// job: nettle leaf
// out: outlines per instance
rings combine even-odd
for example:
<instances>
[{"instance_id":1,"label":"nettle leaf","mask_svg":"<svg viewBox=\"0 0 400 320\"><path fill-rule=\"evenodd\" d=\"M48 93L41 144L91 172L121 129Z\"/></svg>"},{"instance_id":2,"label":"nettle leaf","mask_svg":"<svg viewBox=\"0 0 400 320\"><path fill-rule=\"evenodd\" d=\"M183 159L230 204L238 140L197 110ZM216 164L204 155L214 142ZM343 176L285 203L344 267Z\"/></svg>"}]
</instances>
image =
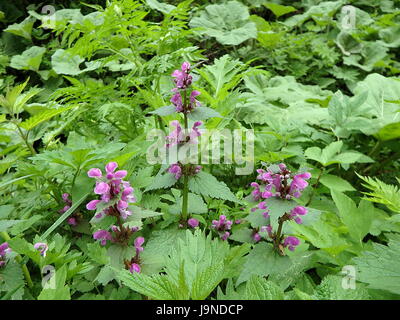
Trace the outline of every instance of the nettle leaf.
<instances>
[{"instance_id":1,"label":"nettle leaf","mask_svg":"<svg viewBox=\"0 0 400 320\"><path fill-rule=\"evenodd\" d=\"M9 260L5 266L5 267L0 268L0 291L10 291L22 285L24 285L24 279L21 267L18 263L13 260Z\"/></svg>"},{"instance_id":2,"label":"nettle leaf","mask_svg":"<svg viewBox=\"0 0 400 320\"><path fill-rule=\"evenodd\" d=\"M223 118L222 117L218 112L211 108L202 106L196 108L191 112L188 114L188 118L193 121L199 121L204 120L215 117L219 118Z\"/></svg>"},{"instance_id":3,"label":"nettle leaf","mask_svg":"<svg viewBox=\"0 0 400 320\"><path fill-rule=\"evenodd\" d=\"M357 280L368 284L368 288L389 291L396 294L400 294L400 273L398 267L400 263L400 238L398 234L388 234L389 242L387 246L381 244L375 243L372 244L372 250L363 252L359 257L352 258L356 265L357 275Z\"/></svg>"},{"instance_id":4,"label":"nettle leaf","mask_svg":"<svg viewBox=\"0 0 400 320\"><path fill-rule=\"evenodd\" d=\"M178 180L175 178L173 174L169 173L164 173L166 174L160 174L156 175L152 182L145 190L145 192L152 190L159 189L164 189L169 188L176 184Z\"/></svg>"},{"instance_id":5,"label":"nettle leaf","mask_svg":"<svg viewBox=\"0 0 400 320\"><path fill-rule=\"evenodd\" d=\"M339 211L340 218L347 227L349 232L353 239L361 243L362 239L367 235L371 227L372 221L374 217L374 209L373 205L369 202L365 200L361 201L358 208L354 202L348 197L342 193L334 190L331 190L332 197Z\"/></svg>"},{"instance_id":6,"label":"nettle leaf","mask_svg":"<svg viewBox=\"0 0 400 320\"><path fill-rule=\"evenodd\" d=\"M368 291L363 284L357 283L355 289L344 289L347 288L343 286L343 282L347 280L343 276L331 275L327 275L317 287L315 293L311 297L317 300L366 300L370 299Z\"/></svg>"},{"instance_id":7,"label":"nettle leaf","mask_svg":"<svg viewBox=\"0 0 400 320\"><path fill-rule=\"evenodd\" d=\"M171 105L167 105L169 106L164 106L159 108L149 113L157 115L161 116L165 116L173 114L177 111L176 110L175 106Z\"/></svg>"},{"instance_id":8,"label":"nettle leaf","mask_svg":"<svg viewBox=\"0 0 400 320\"><path fill-rule=\"evenodd\" d=\"M212 175L206 172L202 171L197 174L189 179L189 190L194 193L199 194L213 198L228 200L234 202L240 202L230 190L224 182L219 181Z\"/></svg>"},{"instance_id":9,"label":"nettle leaf","mask_svg":"<svg viewBox=\"0 0 400 320\"><path fill-rule=\"evenodd\" d=\"M250 279L252 275L267 276L273 273L276 273L289 267L291 263L290 258L286 256L282 257L274 250L271 244L268 244L265 242L255 244L253 249L247 257L242 271L236 283L237 286L242 283Z\"/></svg>"},{"instance_id":10,"label":"nettle leaf","mask_svg":"<svg viewBox=\"0 0 400 320\"><path fill-rule=\"evenodd\" d=\"M194 214L203 214L208 212L208 210L207 206L202 197L196 194L190 193L188 195L188 212ZM169 212L173 214L180 214L182 207L182 197L179 197L176 202L175 204L170 207Z\"/></svg>"},{"instance_id":11,"label":"nettle leaf","mask_svg":"<svg viewBox=\"0 0 400 320\"><path fill-rule=\"evenodd\" d=\"M26 50L20 55L16 55L12 57L10 64L11 67L16 69L23 70L27 70L38 71L44 54L46 52L46 48L35 46L33 46Z\"/></svg>"},{"instance_id":12,"label":"nettle leaf","mask_svg":"<svg viewBox=\"0 0 400 320\"><path fill-rule=\"evenodd\" d=\"M284 293L282 289L277 285L273 282L265 279L264 277L258 276L253 275L246 283L245 300L284 300Z\"/></svg>"},{"instance_id":13,"label":"nettle leaf","mask_svg":"<svg viewBox=\"0 0 400 320\"><path fill-rule=\"evenodd\" d=\"M268 198L270 199L265 199L266 204L269 211L271 226L275 231L278 226L278 219L286 213L290 213L291 210L297 206L296 202L292 200L285 200L273 198ZM256 212L258 211L263 212L259 210L258 210Z\"/></svg>"},{"instance_id":14,"label":"nettle leaf","mask_svg":"<svg viewBox=\"0 0 400 320\"><path fill-rule=\"evenodd\" d=\"M257 29L255 23L249 20L248 7L237 1L230 1L223 4L214 4L206 6L199 17L193 17L189 24L193 28L202 28L197 32L200 34L207 34L208 36L215 37L219 43L227 45L237 45L249 39L257 37Z\"/></svg>"}]
</instances>

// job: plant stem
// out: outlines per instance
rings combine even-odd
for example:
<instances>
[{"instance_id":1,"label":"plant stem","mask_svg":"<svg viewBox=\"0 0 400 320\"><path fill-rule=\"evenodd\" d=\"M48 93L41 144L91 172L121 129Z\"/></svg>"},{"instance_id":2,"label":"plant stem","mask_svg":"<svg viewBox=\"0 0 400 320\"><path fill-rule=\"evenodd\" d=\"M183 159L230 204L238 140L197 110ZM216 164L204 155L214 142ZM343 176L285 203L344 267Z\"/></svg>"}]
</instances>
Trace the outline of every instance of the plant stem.
<instances>
[{"instance_id":1,"label":"plant stem","mask_svg":"<svg viewBox=\"0 0 400 320\"><path fill-rule=\"evenodd\" d=\"M312 192L309 199L305 205L307 207L311 202L314 196L315 192L315 190L318 186L323 173L325 169L325 167L322 167L320 172L317 178L317 180L316 182L313 186Z\"/></svg>"},{"instance_id":2,"label":"plant stem","mask_svg":"<svg viewBox=\"0 0 400 320\"><path fill-rule=\"evenodd\" d=\"M181 217L183 221L187 221L188 209L188 174L187 170L188 166L187 164L184 164L183 172L184 178L182 194L182 210ZM186 113L184 113L184 121L185 133L187 136L188 132L188 118ZM184 90L183 97L183 105L184 110L186 110L187 104L187 94L186 90Z\"/></svg>"},{"instance_id":3,"label":"plant stem","mask_svg":"<svg viewBox=\"0 0 400 320\"><path fill-rule=\"evenodd\" d=\"M25 277L27 283L29 288L33 288L33 283L28 269L26 265L22 263L21 267ZM11 239L11 238L8 234L8 233L4 231L5 232L0 232L0 236L6 241L12 240ZM22 262L22 257L19 255L18 254L15 258L15 259L20 265Z\"/></svg>"}]
</instances>

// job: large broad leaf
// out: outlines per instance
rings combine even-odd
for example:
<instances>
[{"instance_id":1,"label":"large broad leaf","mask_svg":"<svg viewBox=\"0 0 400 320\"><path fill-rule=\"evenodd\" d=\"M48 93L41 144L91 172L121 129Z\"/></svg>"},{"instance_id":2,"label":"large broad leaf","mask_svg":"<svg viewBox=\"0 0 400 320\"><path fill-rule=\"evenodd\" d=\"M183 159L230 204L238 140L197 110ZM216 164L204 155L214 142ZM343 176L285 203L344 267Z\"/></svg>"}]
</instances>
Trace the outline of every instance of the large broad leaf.
<instances>
[{"instance_id":1,"label":"large broad leaf","mask_svg":"<svg viewBox=\"0 0 400 320\"><path fill-rule=\"evenodd\" d=\"M80 68L80 64L84 62L84 59L78 55L74 55L67 51L63 49L59 49L51 56L51 63L54 70L57 74L72 75L78 75L84 72L94 70L101 65L96 61L86 63L86 68L82 69Z\"/></svg>"},{"instance_id":2,"label":"large broad leaf","mask_svg":"<svg viewBox=\"0 0 400 320\"><path fill-rule=\"evenodd\" d=\"M379 130L390 124L399 122L400 118L399 105L391 102L400 100L400 82L394 78L388 78L375 73L369 75L362 81L358 83L356 87L352 90L355 95L368 91L368 98L364 103L363 107L368 108L370 114L375 117L374 122L372 122L370 126L364 129L364 133L369 134L377 134L378 137L386 140L386 136L384 132L379 133ZM391 135L390 139L396 138L397 135Z\"/></svg>"},{"instance_id":3,"label":"large broad leaf","mask_svg":"<svg viewBox=\"0 0 400 320\"><path fill-rule=\"evenodd\" d=\"M357 280L367 283L369 288L386 290L396 294L400 294L400 272L399 268L400 262L400 238L398 234L391 234L388 246L376 243L373 243L373 250L363 252L362 255L353 259L356 265L357 275Z\"/></svg>"},{"instance_id":4,"label":"large broad leaf","mask_svg":"<svg viewBox=\"0 0 400 320\"><path fill-rule=\"evenodd\" d=\"M189 188L193 193L200 194L204 196L208 196L212 198L227 200L234 202L239 202L239 201L226 185L224 182L219 181L212 175L206 172L202 171L190 178L189 183Z\"/></svg>"},{"instance_id":5,"label":"large broad leaf","mask_svg":"<svg viewBox=\"0 0 400 320\"><path fill-rule=\"evenodd\" d=\"M362 239L367 235L371 227L371 225L374 215L374 209L373 205L365 200L361 201L358 208L354 202L348 197L342 193L331 189L332 197L339 211L340 218L347 227L349 232L353 239L361 243Z\"/></svg>"},{"instance_id":6,"label":"large broad leaf","mask_svg":"<svg viewBox=\"0 0 400 320\"><path fill-rule=\"evenodd\" d=\"M10 65L13 68L21 70L27 70L38 71L42 60L42 58L46 50L46 48L35 46L33 46L26 50L20 55L16 55L12 57Z\"/></svg>"},{"instance_id":7,"label":"large broad leaf","mask_svg":"<svg viewBox=\"0 0 400 320\"><path fill-rule=\"evenodd\" d=\"M262 4L273 12L275 16L279 18L279 17L288 13L296 11L297 9L291 6L286 6L278 4L271 2L267 2Z\"/></svg>"},{"instance_id":8,"label":"large broad leaf","mask_svg":"<svg viewBox=\"0 0 400 320\"><path fill-rule=\"evenodd\" d=\"M4 31L9 32L22 37L26 39L31 40L31 36L33 25L36 19L32 17L28 17L20 23L15 23L7 27Z\"/></svg>"},{"instance_id":9,"label":"large broad leaf","mask_svg":"<svg viewBox=\"0 0 400 320\"><path fill-rule=\"evenodd\" d=\"M248 8L239 2L235 1L230 1L224 4L214 4L206 6L204 11L201 12L200 17L194 17L190 22L190 26L193 28L201 28L198 33L207 35L215 38L219 43L227 45L237 45L249 39L257 37L257 29L254 22L249 21L249 17Z\"/></svg>"}]
</instances>

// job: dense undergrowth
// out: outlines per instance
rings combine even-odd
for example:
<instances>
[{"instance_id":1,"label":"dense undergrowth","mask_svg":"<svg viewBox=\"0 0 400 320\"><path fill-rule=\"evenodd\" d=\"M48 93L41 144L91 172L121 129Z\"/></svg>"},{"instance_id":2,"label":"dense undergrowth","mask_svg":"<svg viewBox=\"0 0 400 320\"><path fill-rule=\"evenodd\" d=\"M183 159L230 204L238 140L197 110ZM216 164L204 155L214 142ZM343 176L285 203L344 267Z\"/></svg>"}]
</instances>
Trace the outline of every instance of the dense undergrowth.
<instances>
[{"instance_id":1,"label":"dense undergrowth","mask_svg":"<svg viewBox=\"0 0 400 320\"><path fill-rule=\"evenodd\" d=\"M109 0L105 1L15 1L0 1L0 282L0 299L312 299L400 299L400 81L400 0L204 1ZM254 167L249 172L238 174L249 154L240 162L236 153L232 161L187 164L180 152L172 163L149 162L149 152L156 141L170 152L203 144L207 133L227 132L255 132L245 140L247 148L254 139Z\"/></svg>"}]
</instances>

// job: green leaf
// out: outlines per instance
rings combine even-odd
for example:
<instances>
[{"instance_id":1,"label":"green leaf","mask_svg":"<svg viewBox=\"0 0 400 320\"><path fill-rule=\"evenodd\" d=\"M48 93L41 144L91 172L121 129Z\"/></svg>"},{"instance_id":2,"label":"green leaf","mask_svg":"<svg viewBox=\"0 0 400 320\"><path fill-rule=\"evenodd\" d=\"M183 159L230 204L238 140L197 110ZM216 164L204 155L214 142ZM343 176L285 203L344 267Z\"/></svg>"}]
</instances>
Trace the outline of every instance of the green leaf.
<instances>
[{"instance_id":1,"label":"green leaf","mask_svg":"<svg viewBox=\"0 0 400 320\"><path fill-rule=\"evenodd\" d=\"M356 265L357 275L357 280L361 281L368 284L368 288L389 291L396 294L400 294L400 274L398 266L400 265L400 238L398 234L392 234L390 238L388 246L376 243L372 244L373 249L368 251L363 252L360 256L353 259Z\"/></svg>"},{"instance_id":2,"label":"green leaf","mask_svg":"<svg viewBox=\"0 0 400 320\"><path fill-rule=\"evenodd\" d=\"M5 267L0 268L0 291L10 291L24 284L24 279L22 270L20 265L16 262L12 260L9 260L5 266Z\"/></svg>"},{"instance_id":3,"label":"green leaf","mask_svg":"<svg viewBox=\"0 0 400 320\"><path fill-rule=\"evenodd\" d=\"M58 108L59 109L49 109L33 116L21 123L20 126L26 130L31 130L40 124L54 117L55 116L73 108L75 107L71 104L70 106Z\"/></svg>"},{"instance_id":4,"label":"green leaf","mask_svg":"<svg viewBox=\"0 0 400 320\"><path fill-rule=\"evenodd\" d=\"M334 190L331 190L332 197L339 211L340 218L347 227L350 234L355 240L361 243L362 239L367 235L371 227L372 222L374 214L374 208L372 204L364 200L361 201L358 208L357 208L355 203L348 197L342 193Z\"/></svg>"},{"instance_id":5,"label":"green leaf","mask_svg":"<svg viewBox=\"0 0 400 320\"><path fill-rule=\"evenodd\" d=\"M150 112L150 114L153 114L161 116L165 116L173 114L177 111L176 110L175 106L171 105L167 105L159 108L155 110Z\"/></svg>"},{"instance_id":6,"label":"green leaf","mask_svg":"<svg viewBox=\"0 0 400 320\"><path fill-rule=\"evenodd\" d=\"M151 8L159 11L165 14L169 14L172 11L176 9L176 6L167 3L163 3L156 0L146 0L147 5Z\"/></svg>"},{"instance_id":7,"label":"green leaf","mask_svg":"<svg viewBox=\"0 0 400 320\"><path fill-rule=\"evenodd\" d=\"M63 222L75 211L84 200L88 197L90 193L87 193L78 200L72 204L71 208L69 209L64 213L63 213L61 217L56 220L57 221L53 223L53 225L46 230L41 237L42 240L45 240L51 232L52 232Z\"/></svg>"},{"instance_id":8,"label":"green leaf","mask_svg":"<svg viewBox=\"0 0 400 320\"><path fill-rule=\"evenodd\" d=\"M77 75L83 72L80 68L80 64L85 60L78 55L74 55L63 49L57 49L51 58L52 67L57 74L73 75Z\"/></svg>"},{"instance_id":9,"label":"green leaf","mask_svg":"<svg viewBox=\"0 0 400 320\"><path fill-rule=\"evenodd\" d=\"M212 37L215 37L218 42L225 45L237 45L249 39L257 37L257 29L255 23L249 21L249 17L248 8L240 2L234 1L230 1L223 4L214 4L206 6L205 9L201 12L199 17L193 17L189 24L193 28L202 28L197 32L200 34L205 34Z\"/></svg>"},{"instance_id":10,"label":"green leaf","mask_svg":"<svg viewBox=\"0 0 400 320\"><path fill-rule=\"evenodd\" d=\"M189 190L195 193L200 194L204 196L208 196L212 198L227 200L234 202L240 202L224 183L219 181L212 175L206 172L202 171L197 174L189 179Z\"/></svg>"},{"instance_id":11,"label":"green leaf","mask_svg":"<svg viewBox=\"0 0 400 320\"><path fill-rule=\"evenodd\" d=\"M41 292L37 298L39 300L69 300L71 299L69 286L65 285L65 284L67 276L67 266L63 265L61 268L56 270L53 276L54 278L55 276L55 288L44 288Z\"/></svg>"},{"instance_id":12,"label":"green leaf","mask_svg":"<svg viewBox=\"0 0 400 320\"><path fill-rule=\"evenodd\" d=\"M21 55L16 55L12 57L10 64L11 67L20 70L27 70L38 71L44 54L46 52L46 48L35 46L33 46L28 49L24 51Z\"/></svg>"},{"instance_id":13,"label":"green leaf","mask_svg":"<svg viewBox=\"0 0 400 320\"><path fill-rule=\"evenodd\" d=\"M36 19L32 17L28 17L20 23L15 23L11 25L8 26L4 31L20 36L28 40L31 40L31 35L33 27L33 25L36 20Z\"/></svg>"},{"instance_id":14,"label":"green leaf","mask_svg":"<svg viewBox=\"0 0 400 320\"><path fill-rule=\"evenodd\" d=\"M201 106L203 107L198 107L188 114L188 118L193 121L197 121L204 120L215 117L222 118L222 117L218 112L211 108L205 107Z\"/></svg>"},{"instance_id":15,"label":"green leaf","mask_svg":"<svg viewBox=\"0 0 400 320\"><path fill-rule=\"evenodd\" d=\"M279 17L291 12L297 11L297 9L291 6L286 6L278 4L271 2L267 2L262 4L273 12L275 16L279 18Z\"/></svg>"},{"instance_id":16,"label":"green leaf","mask_svg":"<svg viewBox=\"0 0 400 320\"><path fill-rule=\"evenodd\" d=\"M322 184L331 189L333 189L339 192L351 191L355 191L355 190L350 183L343 179L337 176L329 174L325 174L321 177L320 181Z\"/></svg>"},{"instance_id":17,"label":"green leaf","mask_svg":"<svg viewBox=\"0 0 400 320\"><path fill-rule=\"evenodd\" d=\"M343 286L344 276L329 275L324 278L320 284L316 289L316 292L311 296L317 300L367 300L370 298L368 292L365 287L361 284L357 283L355 289L345 289Z\"/></svg>"},{"instance_id":18,"label":"green leaf","mask_svg":"<svg viewBox=\"0 0 400 320\"><path fill-rule=\"evenodd\" d=\"M246 289L245 294L246 300L284 300L284 293L282 289L273 282L269 281L262 277L253 275L246 283Z\"/></svg>"},{"instance_id":19,"label":"green leaf","mask_svg":"<svg viewBox=\"0 0 400 320\"><path fill-rule=\"evenodd\" d=\"M175 178L173 174L169 173L164 173L166 174L160 174L156 175L152 182L145 190L145 192L152 190L159 189L164 189L169 188L176 184L178 180Z\"/></svg>"}]
</instances>

